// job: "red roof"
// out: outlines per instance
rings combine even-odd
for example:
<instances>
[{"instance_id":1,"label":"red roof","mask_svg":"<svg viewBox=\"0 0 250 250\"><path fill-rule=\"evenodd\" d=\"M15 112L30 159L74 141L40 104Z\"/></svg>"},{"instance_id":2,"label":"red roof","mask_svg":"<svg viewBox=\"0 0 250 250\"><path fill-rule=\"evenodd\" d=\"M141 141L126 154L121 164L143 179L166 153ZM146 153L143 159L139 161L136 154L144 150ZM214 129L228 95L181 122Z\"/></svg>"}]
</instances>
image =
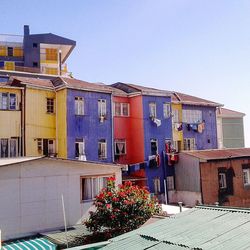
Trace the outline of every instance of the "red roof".
<instances>
[{"instance_id":1,"label":"red roof","mask_svg":"<svg viewBox=\"0 0 250 250\"><path fill-rule=\"evenodd\" d=\"M245 116L245 114L241 112L236 111L224 108L218 108L216 112L217 114L217 116L226 117L241 117Z\"/></svg>"},{"instance_id":2,"label":"red roof","mask_svg":"<svg viewBox=\"0 0 250 250\"><path fill-rule=\"evenodd\" d=\"M212 160L229 159L245 157L250 157L250 148L238 148L236 149L218 149L206 150L188 151L182 152L182 154L190 155L191 156L207 161Z\"/></svg>"},{"instance_id":3,"label":"red roof","mask_svg":"<svg viewBox=\"0 0 250 250\"><path fill-rule=\"evenodd\" d=\"M191 105L197 105L210 106L219 107L217 106L222 106L221 104L204 99L197 97L181 93L177 92L172 92L172 102L175 103L179 103Z\"/></svg>"}]
</instances>

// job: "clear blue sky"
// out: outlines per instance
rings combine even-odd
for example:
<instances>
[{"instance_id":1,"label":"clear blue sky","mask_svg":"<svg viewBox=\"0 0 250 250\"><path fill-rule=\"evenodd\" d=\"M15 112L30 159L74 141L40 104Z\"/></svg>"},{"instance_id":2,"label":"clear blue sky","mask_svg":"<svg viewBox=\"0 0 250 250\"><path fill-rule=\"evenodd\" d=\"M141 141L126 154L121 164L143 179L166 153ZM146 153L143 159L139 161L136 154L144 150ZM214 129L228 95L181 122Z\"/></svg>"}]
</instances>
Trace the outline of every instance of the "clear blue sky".
<instances>
[{"instance_id":1,"label":"clear blue sky","mask_svg":"<svg viewBox=\"0 0 250 250\"><path fill-rule=\"evenodd\" d=\"M159 88L178 91L215 101L223 104L228 108L246 113L245 122L245 128L246 146L250 146L250 134L248 130L250 123L250 0L87 0L69 1L49 0L37 1L1 0L1 33L16 34L22 34L24 24L30 24L31 33L45 33L50 32L76 40L77 45L67 63L70 70L76 78L92 82L103 82L108 84L119 81L134 83Z\"/></svg>"}]
</instances>

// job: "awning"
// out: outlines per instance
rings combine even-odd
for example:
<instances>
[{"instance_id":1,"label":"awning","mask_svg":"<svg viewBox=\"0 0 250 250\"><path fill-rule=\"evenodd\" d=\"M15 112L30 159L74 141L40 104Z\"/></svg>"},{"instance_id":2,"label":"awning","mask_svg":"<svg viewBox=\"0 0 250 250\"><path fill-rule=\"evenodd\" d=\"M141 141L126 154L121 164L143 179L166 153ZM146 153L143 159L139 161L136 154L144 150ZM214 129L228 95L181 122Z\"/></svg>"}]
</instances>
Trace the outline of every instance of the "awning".
<instances>
[{"instance_id":1,"label":"awning","mask_svg":"<svg viewBox=\"0 0 250 250\"><path fill-rule=\"evenodd\" d=\"M36 239L23 240L19 240L2 244L2 250L56 250L56 245L52 243L48 240L44 238L34 238Z\"/></svg>"}]
</instances>

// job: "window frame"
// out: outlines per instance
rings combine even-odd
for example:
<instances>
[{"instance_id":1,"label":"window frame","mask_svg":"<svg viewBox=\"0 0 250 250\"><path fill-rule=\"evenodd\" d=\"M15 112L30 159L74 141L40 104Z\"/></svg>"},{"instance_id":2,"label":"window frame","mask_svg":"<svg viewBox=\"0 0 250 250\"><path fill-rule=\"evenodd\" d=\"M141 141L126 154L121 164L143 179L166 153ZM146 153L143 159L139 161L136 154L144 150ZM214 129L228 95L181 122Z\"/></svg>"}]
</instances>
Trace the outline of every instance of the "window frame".
<instances>
[{"instance_id":1,"label":"window frame","mask_svg":"<svg viewBox=\"0 0 250 250\"><path fill-rule=\"evenodd\" d=\"M202 110L196 109L192 110L194 109L183 109L182 112L182 121L183 123L192 124L197 124L202 122L202 116L203 118Z\"/></svg>"},{"instance_id":2,"label":"window frame","mask_svg":"<svg viewBox=\"0 0 250 250\"><path fill-rule=\"evenodd\" d=\"M219 189L222 190L226 190L227 188L227 177L225 172L220 172L218 173L218 177ZM222 179L222 183L221 181Z\"/></svg>"},{"instance_id":3,"label":"window frame","mask_svg":"<svg viewBox=\"0 0 250 250\"><path fill-rule=\"evenodd\" d=\"M84 97L76 96L75 95L74 102L75 115L80 116L86 115L85 114L85 106Z\"/></svg>"},{"instance_id":4,"label":"window frame","mask_svg":"<svg viewBox=\"0 0 250 250\"><path fill-rule=\"evenodd\" d=\"M243 168L242 171L243 182L244 188L246 186L250 186L250 168ZM245 175L247 178L246 177L247 181L246 183L245 181Z\"/></svg>"},{"instance_id":5,"label":"window frame","mask_svg":"<svg viewBox=\"0 0 250 250\"><path fill-rule=\"evenodd\" d=\"M101 160L106 160L107 158L107 143L106 139L100 139L98 142L98 159ZM104 147L104 155L102 155L102 147Z\"/></svg>"},{"instance_id":6,"label":"window frame","mask_svg":"<svg viewBox=\"0 0 250 250\"><path fill-rule=\"evenodd\" d=\"M114 142L114 151L115 155L126 155L127 154L126 139L115 139ZM120 148L116 145L119 143L125 144L124 145L124 153L117 152L117 147Z\"/></svg>"},{"instance_id":7,"label":"window frame","mask_svg":"<svg viewBox=\"0 0 250 250\"><path fill-rule=\"evenodd\" d=\"M95 196L93 190L94 190L93 179L97 179L98 181L98 186L99 184L97 195L101 190L101 189L106 187L102 186L104 187L100 187L100 179L106 178L106 179L111 177L115 175L113 174L103 174L105 175L88 176L80 176L80 201L81 203L88 202L92 202L95 198ZM85 179L91 179L91 198L89 199L84 199L84 191L83 180L87 180Z\"/></svg>"},{"instance_id":8,"label":"window frame","mask_svg":"<svg viewBox=\"0 0 250 250\"><path fill-rule=\"evenodd\" d=\"M166 102L164 103L163 104L163 117L166 119L171 117L171 104Z\"/></svg>"},{"instance_id":9,"label":"window frame","mask_svg":"<svg viewBox=\"0 0 250 250\"><path fill-rule=\"evenodd\" d=\"M54 114L55 112L55 99L53 98L45 98L47 99L46 104L47 114Z\"/></svg>"},{"instance_id":10,"label":"window frame","mask_svg":"<svg viewBox=\"0 0 250 250\"><path fill-rule=\"evenodd\" d=\"M157 116L157 107L156 102L149 102L149 117L152 118L156 118Z\"/></svg>"},{"instance_id":11,"label":"window frame","mask_svg":"<svg viewBox=\"0 0 250 250\"><path fill-rule=\"evenodd\" d=\"M195 150L196 148L196 142L195 138L184 138L183 141L184 150L187 151ZM189 144L189 148L188 146Z\"/></svg>"},{"instance_id":12,"label":"window frame","mask_svg":"<svg viewBox=\"0 0 250 250\"><path fill-rule=\"evenodd\" d=\"M107 113L107 103L106 99L98 99L98 114L99 118L102 117L106 117Z\"/></svg>"},{"instance_id":13,"label":"window frame","mask_svg":"<svg viewBox=\"0 0 250 250\"><path fill-rule=\"evenodd\" d=\"M85 140L83 139L75 139L75 158L79 160L82 158L80 157L86 156L86 149ZM77 157L76 147L76 144L78 144L78 152L79 150L78 155ZM80 146L79 148L80 144L82 147L82 154L80 154Z\"/></svg>"},{"instance_id":14,"label":"window frame","mask_svg":"<svg viewBox=\"0 0 250 250\"><path fill-rule=\"evenodd\" d=\"M130 105L129 103L121 102L114 102L114 116L127 117L131 116L130 115ZM124 113L124 108L128 109L127 110L127 115L126 113L125 111Z\"/></svg>"}]
</instances>

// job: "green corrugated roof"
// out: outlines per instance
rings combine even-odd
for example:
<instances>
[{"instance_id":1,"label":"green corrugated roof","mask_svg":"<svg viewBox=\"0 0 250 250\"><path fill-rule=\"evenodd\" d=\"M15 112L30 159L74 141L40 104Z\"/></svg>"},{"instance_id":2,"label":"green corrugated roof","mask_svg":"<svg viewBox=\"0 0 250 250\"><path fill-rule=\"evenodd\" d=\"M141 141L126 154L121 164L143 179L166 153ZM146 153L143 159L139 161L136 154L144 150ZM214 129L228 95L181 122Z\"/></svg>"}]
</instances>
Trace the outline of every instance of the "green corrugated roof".
<instances>
[{"instance_id":1,"label":"green corrugated roof","mask_svg":"<svg viewBox=\"0 0 250 250\"><path fill-rule=\"evenodd\" d=\"M171 217L161 220L157 222L128 233L109 240L112 242L101 249L134 249L185 249L228 249L226 250L235 249L250 249L250 210L247 209L219 207L205 206L197 206L197 207Z\"/></svg>"}]
</instances>

